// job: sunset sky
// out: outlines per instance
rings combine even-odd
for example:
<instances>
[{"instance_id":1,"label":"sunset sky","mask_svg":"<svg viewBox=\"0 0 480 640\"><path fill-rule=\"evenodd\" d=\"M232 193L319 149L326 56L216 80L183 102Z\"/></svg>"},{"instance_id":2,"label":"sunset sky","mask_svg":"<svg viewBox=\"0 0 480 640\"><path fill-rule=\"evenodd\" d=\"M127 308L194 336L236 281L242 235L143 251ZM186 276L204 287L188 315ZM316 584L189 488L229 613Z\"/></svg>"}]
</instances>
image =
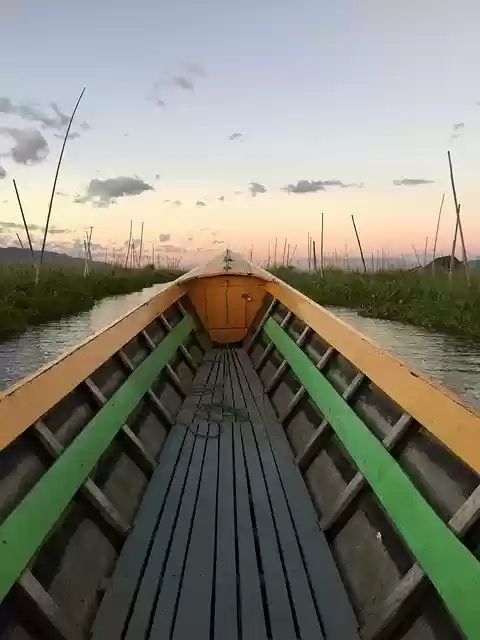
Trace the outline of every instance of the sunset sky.
<instances>
[{"instance_id":1,"label":"sunset sky","mask_svg":"<svg viewBox=\"0 0 480 640\"><path fill-rule=\"evenodd\" d=\"M21 223L11 179L17 179L29 223L42 227L66 121L83 86L87 88L72 129L74 135L67 145L51 221L57 232L49 237L49 248L76 253L86 226L94 225L93 240L99 252L124 245L132 218L137 237L144 220L146 246L151 253L152 241L163 255L184 255L184 263L196 261L225 246L248 254L253 243L255 259L265 260L269 239L288 237L300 257L306 253L307 232L320 237L320 212L325 212L325 251L357 253L350 216L353 212L367 254L383 249L391 254L411 254L413 242L422 253L426 235L431 248L442 192L446 194L438 251L448 253L455 222L446 153L451 148L469 254L480 254L480 180L477 174L480 157L480 4L475 0L405 0L401 3L382 0L271 0L234 2L230 0L126 1L0 0L0 41L2 45L0 89L0 246L17 243L14 224Z\"/></svg>"}]
</instances>

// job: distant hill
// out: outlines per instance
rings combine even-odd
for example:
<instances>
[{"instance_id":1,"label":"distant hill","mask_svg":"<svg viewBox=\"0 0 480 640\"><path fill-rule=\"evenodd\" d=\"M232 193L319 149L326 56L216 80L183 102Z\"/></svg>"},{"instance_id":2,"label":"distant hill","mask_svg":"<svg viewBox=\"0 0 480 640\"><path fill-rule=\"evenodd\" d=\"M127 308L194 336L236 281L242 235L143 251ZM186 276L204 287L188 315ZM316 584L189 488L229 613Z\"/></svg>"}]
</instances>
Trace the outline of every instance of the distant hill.
<instances>
[{"instance_id":1,"label":"distant hill","mask_svg":"<svg viewBox=\"0 0 480 640\"><path fill-rule=\"evenodd\" d=\"M0 264L31 264L31 254L29 249L17 247L7 247L3 248L0 248ZM77 265L79 266L84 264L84 259L72 257L66 254L54 252L55 251L44 251L44 263L60 265L63 264L72 266ZM40 255L40 251L34 251L35 259L38 262ZM105 263L96 263L100 265Z\"/></svg>"}]
</instances>

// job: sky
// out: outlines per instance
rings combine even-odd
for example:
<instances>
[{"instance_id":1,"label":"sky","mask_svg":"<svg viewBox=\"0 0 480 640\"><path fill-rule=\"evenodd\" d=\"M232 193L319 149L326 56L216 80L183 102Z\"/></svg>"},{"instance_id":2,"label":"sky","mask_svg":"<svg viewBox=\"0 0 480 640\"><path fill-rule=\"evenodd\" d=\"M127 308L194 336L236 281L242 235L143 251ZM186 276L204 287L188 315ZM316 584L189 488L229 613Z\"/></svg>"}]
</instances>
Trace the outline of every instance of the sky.
<instances>
[{"instance_id":1,"label":"sky","mask_svg":"<svg viewBox=\"0 0 480 640\"><path fill-rule=\"evenodd\" d=\"M451 149L467 247L471 257L480 254L480 181L476 174L480 156L480 4L474 0L404 0L401 4L379 0L272 0L235 2L231 0L126 1L0 0L0 41L2 45L0 89L0 245L17 244L16 232L25 240L17 204L11 179L17 182L29 223L38 227L32 235L38 247L65 127L82 87L86 87L68 139L55 198L47 247L75 254L81 250L85 229L93 225L92 245L97 254L123 252L132 219L135 238L144 222L144 247L165 258L182 257L184 264L201 261L225 246L265 261L269 243L283 246L285 236L299 258L306 255L308 232L320 243L320 216L324 214L324 253L358 253L350 214L354 214L365 253L413 254L412 243L422 255L426 237L431 254L440 200L446 194L436 253L450 252L455 219L446 152Z\"/></svg>"}]
</instances>

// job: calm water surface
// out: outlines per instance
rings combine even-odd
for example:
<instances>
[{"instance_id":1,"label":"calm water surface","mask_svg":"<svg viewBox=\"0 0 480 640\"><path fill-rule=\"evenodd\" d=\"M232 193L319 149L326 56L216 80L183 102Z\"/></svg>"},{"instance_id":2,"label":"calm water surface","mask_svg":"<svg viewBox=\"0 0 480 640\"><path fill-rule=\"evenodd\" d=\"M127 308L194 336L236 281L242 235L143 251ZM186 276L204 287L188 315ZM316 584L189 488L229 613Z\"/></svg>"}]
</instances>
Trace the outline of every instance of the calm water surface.
<instances>
[{"instance_id":1,"label":"calm water surface","mask_svg":"<svg viewBox=\"0 0 480 640\"><path fill-rule=\"evenodd\" d=\"M438 382L455 393L467 404L473 408L480 410L480 341L437 333L432 333L424 329L402 324L398 322L361 317L356 312L341 308L329 308L330 311L405 362L415 370Z\"/></svg>"},{"instance_id":2,"label":"calm water surface","mask_svg":"<svg viewBox=\"0 0 480 640\"><path fill-rule=\"evenodd\" d=\"M40 326L31 328L0 345L0 390L7 388L17 381L34 372L42 366L58 357L91 335L150 298L164 288L166 284L158 284L135 293L107 298L100 301L89 311Z\"/></svg>"},{"instance_id":3,"label":"calm water surface","mask_svg":"<svg viewBox=\"0 0 480 640\"><path fill-rule=\"evenodd\" d=\"M365 334L378 344L403 360L414 369L434 379L460 396L465 403L480 410L480 342L427 331L396 322L360 317L356 312L340 308L329 308L333 313ZM162 290L165 285L156 285L141 292L108 298L98 302L92 310L39 327L32 328L0 345L0 389L4 389L33 372L45 364L55 359L92 334Z\"/></svg>"}]
</instances>

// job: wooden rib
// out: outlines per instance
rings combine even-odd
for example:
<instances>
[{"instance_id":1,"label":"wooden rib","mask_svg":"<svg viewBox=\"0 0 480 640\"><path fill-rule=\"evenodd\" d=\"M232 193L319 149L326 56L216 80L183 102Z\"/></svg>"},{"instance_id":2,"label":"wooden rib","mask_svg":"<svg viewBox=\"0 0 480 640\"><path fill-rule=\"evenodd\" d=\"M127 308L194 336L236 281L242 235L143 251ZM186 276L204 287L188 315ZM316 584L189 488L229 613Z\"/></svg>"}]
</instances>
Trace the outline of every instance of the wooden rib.
<instances>
[{"instance_id":1,"label":"wooden rib","mask_svg":"<svg viewBox=\"0 0 480 640\"><path fill-rule=\"evenodd\" d=\"M91 479L88 478L81 487L79 492L92 506L99 514L104 521L114 532L120 539L125 539L129 531L129 527L120 514L110 501ZM43 447L54 459L59 458L65 450L64 446L60 443L54 435L46 426L43 422L39 421L32 428L32 432Z\"/></svg>"},{"instance_id":2,"label":"wooden rib","mask_svg":"<svg viewBox=\"0 0 480 640\"><path fill-rule=\"evenodd\" d=\"M173 384L183 397L187 397L187 393L185 389L178 376L170 364L167 364L166 371ZM156 348L156 345L146 331L147 330L142 330L141 334L151 352Z\"/></svg>"},{"instance_id":3,"label":"wooden rib","mask_svg":"<svg viewBox=\"0 0 480 640\"><path fill-rule=\"evenodd\" d=\"M174 424L174 419L170 413L157 396L152 389L148 389L146 395L149 400L155 408L159 413L165 420L170 427ZM120 349L117 354L120 360L125 367L128 371L132 372L136 369L133 364L123 350L124 349Z\"/></svg>"},{"instance_id":4,"label":"wooden rib","mask_svg":"<svg viewBox=\"0 0 480 640\"><path fill-rule=\"evenodd\" d=\"M357 472L353 479L350 481L334 505L330 514L325 515L320 522L320 527L325 531L329 530L339 519L345 512L364 487L369 485L361 472ZM407 431L412 423L412 418L408 414L404 413L392 428L382 442L387 450L391 451Z\"/></svg>"},{"instance_id":5,"label":"wooden rib","mask_svg":"<svg viewBox=\"0 0 480 640\"><path fill-rule=\"evenodd\" d=\"M278 301L274 296L265 313L262 317L259 323L252 334L244 340L244 348L248 354L255 342L259 336L266 322L271 315Z\"/></svg>"},{"instance_id":6,"label":"wooden rib","mask_svg":"<svg viewBox=\"0 0 480 640\"><path fill-rule=\"evenodd\" d=\"M382 604L379 610L371 620L361 630L362 640L380 640L380 638L387 638L395 628L403 619L402 613L408 608L413 595L429 580L420 565L416 563L409 570ZM480 518L480 485L475 490L451 518L448 525L461 539L467 532Z\"/></svg>"},{"instance_id":7,"label":"wooden rib","mask_svg":"<svg viewBox=\"0 0 480 640\"><path fill-rule=\"evenodd\" d=\"M322 307L288 285L280 281L266 283L266 290L276 297L331 345L399 405L404 411L408 413L476 472L480 472L480 417L463 405L459 399L436 384L413 372L403 363L385 351Z\"/></svg>"},{"instance_id":8,"label":"wooden rib","mask_svg":"<svg viewBox=\"0 0 480 640\"><path fill-rule=\"evenodd\" d=\"M270 381L266 386L265 390L267 394L271 393L271 392L278 384L281 378L284 374L288 367L288 362L284 359L280 365ZM306 326L296 341L297 346L303 346L307 338L311 331L310 327Z\"/></svg>"},{"instance_id":9,"label":"wooden rib","mask_svg":"<svg viewBox=\"0 0 480 640\"><path fill-rule=\"evenodd\" d=\"M95 334L76 347L72 351L44 367L39 371L0 395L0 450L4 448L82 382L88 376L111 357L142 330L183 295L185 288L173 282L156 296L152 298L106 328Z\"/></svg>"},{"instance_id":10,"label":"wooden rib","mask_svg":"<svg viewBox=\"0 0 480 640\"><path fill-rule=\"evenodd\" d=\"M279 421L282 425L291 414L291 413L299 403L306 393L306 389L302 386L298 390L290 402L282 416L280 416ZM316 366L319 371L323 370L336 351L330 346L321 357L318 362Z\"/></svg>"},{"instance_id":11,"label":"wooden rib","mask_svg":"<svg viewBox=\"0 0 480 640\"><path fill-rule=\"evenodd\" d=\"M145 474L150 479L157 465L155 460L147 451L144 445L132 430L125 423L120 430L130 449L132 458L138 466ZM103 406L107 403L107 399L91 379L87 378L84 383L99 407Z\"/></svg>"},{"instance_id":12,"label":"wooden rib","mask_svg":"<svg viewBox=\"0 0 480 640\"><path fill-rule=\"evenodd\" d=\"M16 590L18 594L32 612L34 620L38 625L47 635L46 637L64 640L87 640L87 635L72 621L67 616L64 612L54 601L50 595L36 579L30 571L26 570L19 578L16 584Z\"/></svg>"},{"instance_id":13,"label":"wooden rib","mask_svg":"<svg viewBox=\"0 0 480 640\"><path fill-rule=\"evenodd\" d=\"M197 371L198 367L197 363L196 363L191 355L185 346L181 345L179 348L183 355L187 363L192 369L195 373ZM168 333L172 330L172 326L164 315L163 313L158 316Z\"/></svg>"},{"instance_id":14,"label":"wooden rib","mask_svg":"<svg viewBox=\"0 0 480 640\"><path fill-rule=\"evenodd\" d=\"M132 373L123 384L54 462L0 526L0 602L4 598L67 508L76 493L88 477L125 422L135 409L146 392L175 353L178 347L188 336L193 329L193 319L185 317L158 346Z\"/></svg>"},{"instance_id":15,"label":"wooden rib","mask_svg":"<svg viewBox=\"0 0 480 640\"><path fill-rule=\"evenodd\" d=\"M329 425L328 419L324 419L318 428L316 429L304 450L296 459L296 463L302 473L306 471L318 453L321 443L322 437ZM342 398L347 402L351 401L354 395L364 381L365 377L363 373L357 373L351 382L342 394Z\"/></svg>"},{"instance_id":16,"label":"wooden rib","mask_svg":"<svg viewBox=\"0 0 480 640\"><path fill-rule=\"evenodd\" d=\"M271 352L273 351L274 347L274 343L271 341L269 341L258 361L254 366L254 370L257 372L262 368ZM281 328L285 328L293 317L293 312L289 310L281 322L280 325Z\"/></svg>"}]
</instances>

